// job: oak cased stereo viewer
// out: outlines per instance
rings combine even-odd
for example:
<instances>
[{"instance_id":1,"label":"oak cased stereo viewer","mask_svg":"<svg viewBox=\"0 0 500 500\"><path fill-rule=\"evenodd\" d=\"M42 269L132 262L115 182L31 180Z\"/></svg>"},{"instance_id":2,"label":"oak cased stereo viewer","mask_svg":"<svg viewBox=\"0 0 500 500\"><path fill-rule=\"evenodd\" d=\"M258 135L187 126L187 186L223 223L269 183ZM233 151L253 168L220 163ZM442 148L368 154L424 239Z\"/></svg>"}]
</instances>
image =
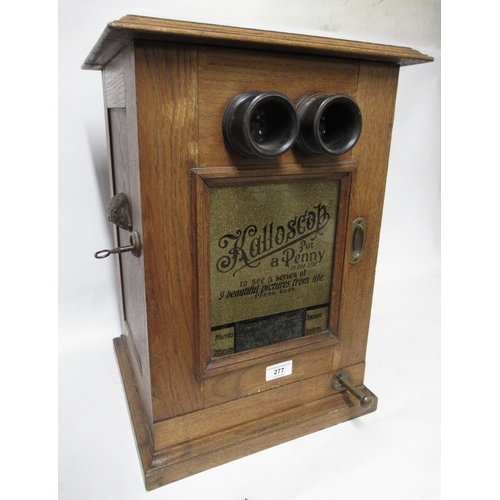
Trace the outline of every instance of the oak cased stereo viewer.
<instances>
[{"instance_id":1,"label":"oak cased stereo viewer","mask_svg":"<svg viewBox=\"0 0 500 500\"><path fill-rule=\"evenodd\" d=\"M147 490L272 446L374 411L378 399L364 384L365 357L399 66L428 62L433 58L407 48L131 16L110 23L84 63L84 68L102 70L112 192L105 214L116 227L116 248L95 253L98 258L117 255L123 335L114 341Z\"/></svg>"}]
</instances>

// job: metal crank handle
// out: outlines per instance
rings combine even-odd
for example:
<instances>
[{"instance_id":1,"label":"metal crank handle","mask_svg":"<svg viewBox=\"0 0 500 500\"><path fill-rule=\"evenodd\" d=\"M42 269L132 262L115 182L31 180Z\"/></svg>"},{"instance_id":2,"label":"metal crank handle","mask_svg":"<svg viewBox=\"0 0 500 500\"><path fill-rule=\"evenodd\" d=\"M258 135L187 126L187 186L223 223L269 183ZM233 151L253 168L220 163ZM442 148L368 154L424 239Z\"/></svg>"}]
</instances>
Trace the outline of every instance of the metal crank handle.
<instances>
[{"instance_id":1,"label":"metal crank handle","mask_svg":"<svg viewBox=\"0 0 500 500\"><path fill-rule=\"evenodd\" d=\"M373 397L365 394L356 387L351 381L350 372L347 370L341 370L332 380L332 385L335 390L340 390L345 389L348 391L360 401L360 406L367 409L373 405Z\"/></svg>"},{"instance_id":2,"label":"metal crank handle","mask_svg":"<svg viewBox=\"0 0 500 500\"><path fill-rule=\"evenodd\" d=\"M130 245L119 247L113 249L107 250L101 250L95 253L94 256L97 259L102 259L106 258L112 254L120 254L128 252L132 252L133 256L140 257L142 248L139 235L136 231L131 233L130 240Z\"/></svg>"}]
</instances>

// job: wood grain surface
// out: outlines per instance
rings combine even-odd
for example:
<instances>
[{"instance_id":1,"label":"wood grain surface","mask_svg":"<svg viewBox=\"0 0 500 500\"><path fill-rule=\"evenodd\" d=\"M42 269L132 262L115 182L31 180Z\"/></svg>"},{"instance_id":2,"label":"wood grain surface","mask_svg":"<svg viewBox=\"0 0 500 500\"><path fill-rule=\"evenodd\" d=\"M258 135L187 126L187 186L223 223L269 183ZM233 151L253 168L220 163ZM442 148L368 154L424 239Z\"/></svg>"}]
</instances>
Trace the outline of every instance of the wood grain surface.
<instances>
[{"instance_id":1,"label":"wood grain surface","mask_svg":"<svg viewBox=\"0 0 500 500\"><path fill-rule=\"evenodd\" d=\"M363 260L356 264L348 263L348 248L344 258L345 262L342 286L342 295L339 327L338 331L342 346L340 365L347 366L364 361L366 352L374 284L385 189L399 69L396 66L378 63L362 63L360 70L358 96L358 101L363 117L363 140L360 139L353 152L353 159L358 160L358 168L354 174L350 199L348 220L351 222L358 217L364 217L367 222Z\"/></svg>"},{"instance_id":2,"label":"wood grain surface","mask_svg":"<svg viewBox=\"0 0 500 500\"><path fill-rule=\"evenodd\" d=\"M102 71L110 155L112 196L123 192L127 197L133 230L143 235L143 226L136 114L134 49L130 44ZM152 433L153 419L151 396L151 386L149 366L149 353L145 286L144 261L143 256L136 258L130 253L118 255L118 274L120 281L120 301L124 335L129 353L132 367L149 427ZM129 245L130 232L119 228L115 228L116 235L115 246Z\"/></svg>"},{"instance_id":3,"label":"wood grain surface","mask_svg":"<svg viewBox=\"0 0 500 500\"><path fill-rule=\"evenodd\" d=\"M196 49L188 45L162 44L140 41L135 47L136 86L137 92L137 119L143 226L143 243L153 414L153 420L157 421L197 410L202 407L201 385L197 377L197 357L195 337L194 284L194 263L192 235L189 170L197 165L197 128Z\"/></svg>"},{"instance_id":4,"label":"wood grain surface","mask_svg":"<svg viewBox=\"0 0 500 500\"><path fill-rule=\"evenodd\" d=\"M217 46L224 46L285 53L322 55L352 59L385 61L399 65L409 65L433 61L430 57L410 48L322 37L301 35L279 32L178 21L131 15L127 15L116 21L109 23L83 64L83 69L101 69L132 39L145 39Z\"/></svg>"},{"instance_id":5,"label":"wood grain surface","mask_svg":"<svg viewBox=\"0 0 500 500\"><path fill-rule=\"evenodd\" d=\"M271 159L246 158L234 153L225 146L221 130L221 118L227 105L237 95L246 91L279 91L295 102L302 96L310 93L343 94L356 98L359 62L330 59L325 65L325 58L284 54L265 53L208 47L201 47L199 53L198 87L199 113L199 143L200 167L216 167L226 165L244 166L249 165L301 164L332 163L332 157L326 155L308 156L302 154L295 148L277 158ZM339 162L348 161L352 157L350 152L333 160Z\"/></svg>"},{"instance_id":6,"label":"wood grain surface","mask_svg":"<svg viewBox=\"0 0 500 500\"><path fill-rule=\"evenodd\" d=\"M147 491L191 475L319 430L375 411L377 406L377 397L363 386L359 388L374 398L374 405L369 409L363 409L352 396L344 392L339 393L330 386L330 377L323 377L320 384L315 380L316 393L307 397L307 386L294 384L293 402L302 394L302 398L311 401L298 407L286 407L286 401L280 393L273 398L262 399L262 395L255 395L252 406L234 402L156 424L156 435L162 436L164 441L153 442L149 433L135 385L123 339L118 337L114 343L126 395ZM361 366L352 368L353 377L356 382L365 368ZM318 386L324 387L323 396L317 392ZM260 419L252 418L259 413L266 416ZM210 425L211 433L206 432L206 425ZM290 387L281 388L290 393Z\"/></svg>"},{"instance_id":7,"label":"wood grain surface","mask_svg":"<svg viewBox=\"0 0 500 500\"><path fill-rule=\"evenodd\" d=\"M332 389L331 380L340 369L350 369L354 385L371 394L364 385L365 359L397 85L399 66L433 60L411 49L288 34L128 16L109 24L83 67L102 70L113 194L124 192L131 206L133 230L140 233L143 245L141 258L126 253L118 257L123 335L114 341L147 489L151 489L245 455L376 410L377 402L367 411L349 393ZM218 187L333 179L340 182L328 331L219 358L212 358L210 307L210 190ZM248 90L283 92L293 101L308 93L347 94L357 101L363 117L362 134L354 149L341 157L306 156L293 149L278 159L250 159L237 156L225 144L221 126L224 109L234 96ZM367 221L363 259L357 264L349 263L351 224L359 216ZM293 361L293 374L266 382L266 367L285 361ZM117 229L116 245L128 244L129 232Z\"/></svg>"}]
</instances>

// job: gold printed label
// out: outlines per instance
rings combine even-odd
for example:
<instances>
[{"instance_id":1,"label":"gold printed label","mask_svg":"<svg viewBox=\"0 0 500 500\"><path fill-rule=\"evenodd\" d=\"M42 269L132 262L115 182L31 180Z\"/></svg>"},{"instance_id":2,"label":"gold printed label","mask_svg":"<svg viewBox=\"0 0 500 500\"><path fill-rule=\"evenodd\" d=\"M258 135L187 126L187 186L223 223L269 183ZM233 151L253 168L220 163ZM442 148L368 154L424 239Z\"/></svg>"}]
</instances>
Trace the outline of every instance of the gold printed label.
<instances>
[{"instance_id":1,"label":"gold printed label","mask_svg":"<svg viewBox=\"0 0 500 500\"><path fill-rule=\"evenodd\" d=\"M339 181L322 180L297 183L264 184L253 186L219 187L210 189L210 278L212 339L213 357L221 356L327 330L332 278L332 270L339 190Z\"/></svg>"}]
</instances>

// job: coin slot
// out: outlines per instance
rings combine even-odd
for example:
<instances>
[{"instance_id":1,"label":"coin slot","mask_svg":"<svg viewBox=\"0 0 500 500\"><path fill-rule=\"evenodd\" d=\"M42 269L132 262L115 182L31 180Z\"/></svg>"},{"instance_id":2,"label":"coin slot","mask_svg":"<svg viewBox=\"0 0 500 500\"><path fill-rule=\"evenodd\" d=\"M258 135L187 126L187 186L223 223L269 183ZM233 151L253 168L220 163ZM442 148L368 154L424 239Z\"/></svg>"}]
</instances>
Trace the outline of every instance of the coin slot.
<instances>
[{"instance_id":1,"label":"coin slot","mask_svg":"<svg viewBox=\"0 0 500 500\"><path fill-rule=\"evenodd\" d=\"M356 264L362 260L365 244L366 219L360 217L353 221L351 237L351 247L349 257L349 262L352 264Z\"/></svg>"}]
</instances>

